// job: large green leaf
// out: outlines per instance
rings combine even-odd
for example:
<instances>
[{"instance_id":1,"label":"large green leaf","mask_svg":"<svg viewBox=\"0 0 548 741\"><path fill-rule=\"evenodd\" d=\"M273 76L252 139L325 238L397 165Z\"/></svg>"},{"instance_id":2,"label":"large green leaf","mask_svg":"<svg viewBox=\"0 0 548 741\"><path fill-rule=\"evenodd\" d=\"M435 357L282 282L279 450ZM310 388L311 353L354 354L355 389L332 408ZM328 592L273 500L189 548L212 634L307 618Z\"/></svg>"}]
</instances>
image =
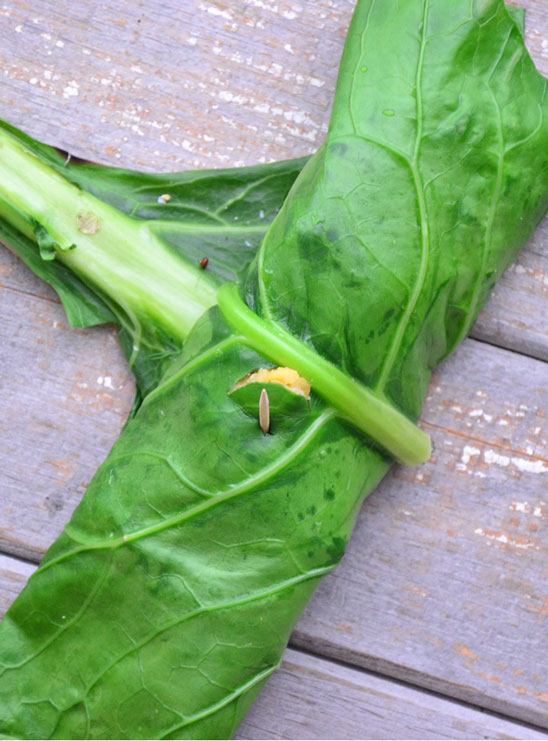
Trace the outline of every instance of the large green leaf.
<instances>
[{"instance_id":1,"label":"large green leaf","mask_svg":"<svg viewBox=\"0 0 548 741\"><path fill-rule=\"evenodd\" d=\"M304 163L304 159L241 168L160 174L153 174L101 166L72 159L66 154L39 142L0 120L0 127L23 144L31 152L70 182L134 219L147 225L182 261L198 265L203 258L208 257L206 273L214 284L235 279L245 270ZM166 336L152 343L141 342L135 352L135 337L115 303L95 287L87 284L58 260L43 260L34 241L0 217L0 240L9 246L33 272L52 286L60 297L71 326L84 327L110 322L122 325L121 342L138 382L139 398L157 383L166 362L181 349ZM160 198L167 193L170 199L167 203Z\"/></svg>"},{"instance_id":2,"label":"large green leaf","mask_svg":"<svg viewBox=\"0 0 548 741\"><path fill-rule=\"evenodd\" d=\"M465 337L494 284L546 211L547 161L545 80L536 70L523 44L521 32L502 3L474 3L444 2L426 2L359 3L352 32L347 43L328 140L307 166L264 243L248 290L263 313L310 340L317 351L416 418L420 410L432 369Z\"/></svg>"},{"instance_id":3,"label":"large green leaf","mask_svg":"<svg viewBox=\"0 0 548 741\"><path fill-rule=\"evenodd\" d=\"M337 416L331 403L313 394L309 408L273 420L272 434L263 436L253 415L230 392L235 382L268 361L252 347L254 339L229 327L216 307L201 319L158 386L145 400L96 476L73 519L11 609L0 630L0 731L7 736L34 738L224 738L232 733L267 676L275 670L295 620L320 578L341 560L359 505L390 465L374 445ZM499 0L401 0L385 3L360 1L347 41L328 140L302 173L271 228L246 283L246 297L258 313L290 330L296 338L414 416L418 412L431 367L457 344L478 311L491 285L531 232L548 203L548 136L546 86L524 49L521 33Z\"/></svg>"},{"instance_id":4,"label":"large green leaf","mask_svg":"<svg viewBox=\"0 0 548 741\"><path fill-rule=\"evenodd\" d=\"M366 478L374 486L387 466L317 400L299 417L274 419L276 434L262 435L255 419L242 411L226 392L241 376L262 361L228 332L216 309L201 321L169 379L147 398L98 473L76 515L27 589L28 602L22 596L5 621L1 657L5 670L0 682L0 727L4 733L35 737L141 738L176 737L222 738L231 733L266 676L277 666L287 634L320 578L340 559L360 498L339 496L344 489L359 490ZM47 674L47 684L37 682Z\"/></svg>"}]
</instances>

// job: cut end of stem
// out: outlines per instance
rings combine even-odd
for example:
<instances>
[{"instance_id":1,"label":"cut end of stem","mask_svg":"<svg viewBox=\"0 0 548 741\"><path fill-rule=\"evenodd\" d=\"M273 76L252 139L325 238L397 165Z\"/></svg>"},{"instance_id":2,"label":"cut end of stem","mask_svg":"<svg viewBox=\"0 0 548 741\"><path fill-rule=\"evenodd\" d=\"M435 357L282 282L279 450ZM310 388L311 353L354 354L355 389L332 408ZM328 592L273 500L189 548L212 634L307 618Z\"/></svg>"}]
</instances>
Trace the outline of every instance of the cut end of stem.
<instances>
[{"instance_id":1,"label":"cut end of stem","mask_svg":"<svg viewBox=\"0 0 548 741\"><path fill-rule=\"evenodd\" d=\"M0 217L36 243L44 260L58 259L103 297L107 297L126 319L129 330L136 334L155 337L159 328L175 343L183 342L198 318L216 302L216 286L200 268L179 256L143 223L133 219L72 183L23 143L3 128L0 132ZM161 196L165 204L172 198L168 193Z\"/></svg>"}]
</instances>

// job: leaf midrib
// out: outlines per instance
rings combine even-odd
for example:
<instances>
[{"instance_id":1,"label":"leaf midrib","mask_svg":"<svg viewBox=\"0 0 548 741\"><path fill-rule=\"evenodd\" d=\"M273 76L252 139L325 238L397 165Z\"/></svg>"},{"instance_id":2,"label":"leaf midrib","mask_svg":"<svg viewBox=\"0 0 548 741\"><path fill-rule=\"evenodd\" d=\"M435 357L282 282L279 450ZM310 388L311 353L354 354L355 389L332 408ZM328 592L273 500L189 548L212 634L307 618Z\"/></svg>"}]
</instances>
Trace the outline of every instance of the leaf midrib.
<instances>
[{"instance_id":1,"label":"leaf midrib","mask_svg":"<svg viewBox=\"0 0 548 741\"><path fill-rule=\"evenodd\" d=\"M404 336L425 284L430 254L430 242L428 213L422 179L419 167L420 145L421 147L424 120L422 94L422 81L427 34L430 0L424 0L421 33L421 43L415 79L416 116L417 124L413 155L410 163L414 186L416 191L421 233L421 254L418 275L405 311L399 321L391 344L382 366L378 380L374 388L377 393L383 394L402 344Z\"/></svg>"},{"instance_id":2,"label":"leaf midrib","mask_svg":"<svg viewBox=\"0 0 548 741\"><path fill-rule=\"evenodd\" d=\"M180 514L166 518L163 522L157 523L114 539L100 541L93 543L83 543L71 534L71 528L69 524L64 531L73 541L82 543L80 547L74 548L47 562L40 566L36 573L43 572L82 553L98 550L114 550L127 544L156 534L178 526L211 509L239 496L254 490L257 485L264 483L278 474L305 450L324 426L335 417L335 412L329 408L319 416L290 448L272 463L239 483L221 492L213 493L211 497ZM135 455L139 455L138 450Z\"/></svg>"}]
</instances>

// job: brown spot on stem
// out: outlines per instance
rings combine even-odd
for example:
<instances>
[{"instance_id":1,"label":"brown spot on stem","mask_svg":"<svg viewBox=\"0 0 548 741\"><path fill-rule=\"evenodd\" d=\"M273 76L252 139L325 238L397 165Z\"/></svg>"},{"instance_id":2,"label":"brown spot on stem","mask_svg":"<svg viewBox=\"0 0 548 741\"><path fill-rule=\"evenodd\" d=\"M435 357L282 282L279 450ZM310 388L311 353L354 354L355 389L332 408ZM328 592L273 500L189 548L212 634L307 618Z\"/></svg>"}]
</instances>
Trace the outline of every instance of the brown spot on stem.
<instances>
[{"instance_id":1,"label":"brown spot on stem","mask_svg":"<svg viewBox=\"0 0 548 741\"><path fill-rule=\"evenodd\" d=\"M77 216L77 225L80 232L86 235L94 236L100 229L100 222L97 216L91 212L80 212Z\"/></svg>"}]
</instances>

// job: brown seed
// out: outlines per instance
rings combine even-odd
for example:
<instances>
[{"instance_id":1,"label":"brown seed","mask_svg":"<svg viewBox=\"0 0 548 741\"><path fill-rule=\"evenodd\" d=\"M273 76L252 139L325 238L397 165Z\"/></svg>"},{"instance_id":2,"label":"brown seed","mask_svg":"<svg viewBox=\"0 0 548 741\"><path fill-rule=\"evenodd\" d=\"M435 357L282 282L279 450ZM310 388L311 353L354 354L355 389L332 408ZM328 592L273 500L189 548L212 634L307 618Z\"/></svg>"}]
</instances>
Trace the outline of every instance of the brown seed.
<instances>
[{"instance_id":1,"label":"brown seed","mask_svg":"<svg viewBox=\"0 0 548 741\"><path fill-rule=\"evenodd\" d=\"M261 429L264 434L268 433L270 429L270 410L269 399L267 391L263 388L260 395L259 406L259 424Z\"/></svg>"},{"instance_id":2,"label":"brown seed","mask_svg":"<svg viewBox=\"0 0 548 741\"><path fill-rule=\"evenodd\" d=\"M207 267L209 262L209 258L207 257L205 257L201 259L199 265L201 269L205 270Z\"/></svg>"}]
</instances>

